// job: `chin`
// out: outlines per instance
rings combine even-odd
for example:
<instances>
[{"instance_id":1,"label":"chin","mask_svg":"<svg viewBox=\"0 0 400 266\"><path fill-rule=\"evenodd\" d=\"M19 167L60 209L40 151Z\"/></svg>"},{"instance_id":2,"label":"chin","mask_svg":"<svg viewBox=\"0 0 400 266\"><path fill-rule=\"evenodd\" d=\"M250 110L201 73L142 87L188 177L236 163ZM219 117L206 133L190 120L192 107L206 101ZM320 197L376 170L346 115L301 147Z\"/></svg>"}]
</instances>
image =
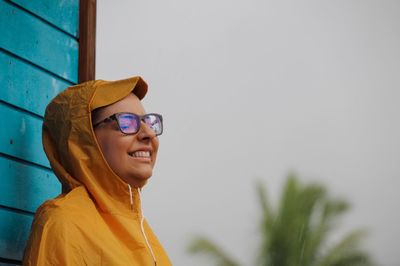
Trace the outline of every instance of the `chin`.
<instances>
[{"instance_id":1,"label":"chin","mask_svg":"<svg viewBox=\"0 0 400 266\"><path fill-rule=\"evenodd\" d=\"M133 179L135 180L130 180L132 181L128 182L132 187L136 188L140 188L144 187L147 183L148 179Z\"/></svg>"},{"instance_id":2,"label":"chin","mask_svg":"<svg viewBox=\"0 0 400 266\"><path fill-rule=\"evenodd\" d=\"M148 173L146 173L136 174L127 178L125 178L125 181L131 185L133 187L141 188L146 184L148 180L151 176L152 172Z\"/></svg>"}]
</instances>

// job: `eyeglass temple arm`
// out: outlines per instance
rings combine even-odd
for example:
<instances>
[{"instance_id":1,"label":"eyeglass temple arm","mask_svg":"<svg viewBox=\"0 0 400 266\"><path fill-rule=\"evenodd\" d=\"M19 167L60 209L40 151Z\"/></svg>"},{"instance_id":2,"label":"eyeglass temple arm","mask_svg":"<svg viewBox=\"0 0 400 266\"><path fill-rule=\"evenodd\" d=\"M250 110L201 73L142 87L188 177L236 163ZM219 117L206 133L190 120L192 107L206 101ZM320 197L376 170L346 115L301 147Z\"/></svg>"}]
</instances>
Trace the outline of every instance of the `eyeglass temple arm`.
<instances>
[{"instance_id":1,"label":"eyeglass temple arm","mask_svg":"<svg viewBox=\"0 0 400 266\"><path fill-rule=\"evenodd\" d=\"M111 120L117 120L115 114L111 116L106 118L105 119L98 122L94 124L93 123L93 128L94 128L103 123L107 122Z\"/></svg>"}]
</instances>

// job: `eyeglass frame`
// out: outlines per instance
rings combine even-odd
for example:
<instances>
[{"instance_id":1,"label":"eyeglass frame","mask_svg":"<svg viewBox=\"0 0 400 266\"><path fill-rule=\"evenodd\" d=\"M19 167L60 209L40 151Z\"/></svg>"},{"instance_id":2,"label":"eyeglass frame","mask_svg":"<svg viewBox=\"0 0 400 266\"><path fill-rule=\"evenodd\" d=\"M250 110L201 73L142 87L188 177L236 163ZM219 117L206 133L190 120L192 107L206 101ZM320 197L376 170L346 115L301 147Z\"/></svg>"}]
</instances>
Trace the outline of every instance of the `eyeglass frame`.
<instances>
[{"instance_id":1,"label":"eyeglass frame","mask_svg":"<svg viewBox=\"0 0 400 266\"><path fill-rule=\"evenodd\" d=\"M156 136L160 136L163 132L163 118L161 114L155 113L150 113L142 115L134 114L136 113L126 112L118 112L120 113L116 113L92 125L93 129L94 129L98 126L103 123L106 123L110 121L116 121L119 129L123 134L128 135L133 135L138 133L140 129L141 125L142 121L143 123L143 118L148 117L146 116L152 115L157 116L161 123L161 132L158 134L152 129L153 132L156 133ZM129 114L139 118L139 125L137 131L133 133L126 133L122 130L117 116L121 115L123 114ZM146 123L145 124L148 126Z\"/></svg>"}]
</instances>

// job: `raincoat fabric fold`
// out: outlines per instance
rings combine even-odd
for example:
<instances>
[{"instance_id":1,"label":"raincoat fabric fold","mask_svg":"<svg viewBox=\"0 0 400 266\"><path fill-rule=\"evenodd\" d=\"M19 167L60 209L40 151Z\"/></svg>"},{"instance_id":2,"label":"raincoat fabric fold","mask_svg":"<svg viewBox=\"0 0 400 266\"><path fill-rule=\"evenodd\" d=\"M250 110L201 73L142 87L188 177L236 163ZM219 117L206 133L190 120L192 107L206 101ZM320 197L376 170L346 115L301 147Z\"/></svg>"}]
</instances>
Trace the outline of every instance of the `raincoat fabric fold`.
<instances>
[{"instance_id":1,"label":"raincoat fabric fold","mask_svg":"<svg viewBox=\"0 0 400 266\"><path fill-rule=\"evenodd\" d=\"M171 264L166 253L143 216L141 206L139 189L132 188L112 171L101 152L92 128L91 113L93 109L111 104L134 92L141 100L147 92L147 84L138 76L129 79L111 82L101 80L88 82L71 87L55 97L47 107L43 124L43 146L52 168L62 185L63 193L56 198L48 201L38 208L32 225L31 234L24 254L23 265L155 265L162 266Z\"/></svg>"}]
</instances>

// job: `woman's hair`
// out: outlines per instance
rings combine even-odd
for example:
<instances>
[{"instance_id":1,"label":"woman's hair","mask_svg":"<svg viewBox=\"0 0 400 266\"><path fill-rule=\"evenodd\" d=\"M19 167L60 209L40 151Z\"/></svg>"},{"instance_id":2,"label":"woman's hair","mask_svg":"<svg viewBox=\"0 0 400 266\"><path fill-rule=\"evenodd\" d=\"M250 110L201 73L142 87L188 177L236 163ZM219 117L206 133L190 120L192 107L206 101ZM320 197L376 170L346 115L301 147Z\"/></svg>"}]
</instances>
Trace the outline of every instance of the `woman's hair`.
<instances>
[{"instance_id":1,"label":"woman's hair","mask_svg":"<svg viewBox=\"0 0 400 266\"><path fill-rule=\"evenodd\" d=\"M107 106L104 106L105 107L101 107L95 109L91 111L91 117L92 125L96 122L97 122L99 115L101 111L102 110L104 110L102 109Z\"/></svg>"}]
</instances>

